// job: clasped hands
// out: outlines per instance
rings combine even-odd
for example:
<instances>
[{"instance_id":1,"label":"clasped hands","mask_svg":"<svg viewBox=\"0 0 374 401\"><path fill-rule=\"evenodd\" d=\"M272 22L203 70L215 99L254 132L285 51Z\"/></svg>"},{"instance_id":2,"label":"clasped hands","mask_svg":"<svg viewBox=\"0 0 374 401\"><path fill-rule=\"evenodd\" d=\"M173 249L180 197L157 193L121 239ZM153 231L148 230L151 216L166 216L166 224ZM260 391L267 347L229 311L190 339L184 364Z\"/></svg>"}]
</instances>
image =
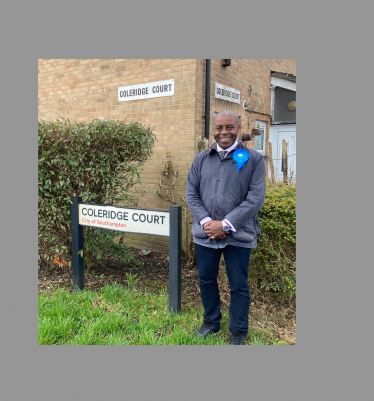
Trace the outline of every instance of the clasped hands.
<instances>
[{"instance_id":1,"label":"clasped hands","mask_svg":"<svg viewBox=\"0 0 374 401\"><path fill-rule=\"evenodd\" d=\"M222 223L223 222L214 220L210 220L204 224L204 229L209 238L219 240L224 239L228 236L227 235L223 229Z\"/></svg>"}]
</instances>

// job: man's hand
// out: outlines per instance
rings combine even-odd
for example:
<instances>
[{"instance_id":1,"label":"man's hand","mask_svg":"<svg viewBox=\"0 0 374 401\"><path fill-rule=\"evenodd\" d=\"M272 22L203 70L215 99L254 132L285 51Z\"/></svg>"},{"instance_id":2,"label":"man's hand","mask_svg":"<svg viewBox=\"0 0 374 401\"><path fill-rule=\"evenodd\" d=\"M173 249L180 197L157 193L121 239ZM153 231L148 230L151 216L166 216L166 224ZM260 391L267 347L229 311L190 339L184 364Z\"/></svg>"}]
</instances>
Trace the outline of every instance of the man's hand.
<instances>
[{"instance_id":1,"label":"man's hand","mask_svg":"<svg viewBox=\"0 0 374 401\"><path fill-rule=\"evenodd\" d=\"M218 240L225 239L227 236L223 229L222 223L223 222L214 220L210 220L204 224L204 229L209 238Z\"/></svg>"}]
</instances>

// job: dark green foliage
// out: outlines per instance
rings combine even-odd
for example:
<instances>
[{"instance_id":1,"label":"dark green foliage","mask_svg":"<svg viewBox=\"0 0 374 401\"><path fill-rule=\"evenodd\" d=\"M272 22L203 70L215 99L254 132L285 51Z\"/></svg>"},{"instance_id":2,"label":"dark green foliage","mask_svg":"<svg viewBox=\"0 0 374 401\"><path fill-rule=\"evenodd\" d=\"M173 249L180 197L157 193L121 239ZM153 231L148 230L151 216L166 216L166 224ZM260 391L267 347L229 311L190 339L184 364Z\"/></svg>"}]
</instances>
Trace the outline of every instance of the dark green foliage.
<instances>
[{"instance_id":1,"label":"dark green foliage","mask_svg":"<svg viewBox=\"0 0 374 401\"><path fill-rule=\"evenodd\" d=\"M55 254L61 255L63 260L71 262L70 197L81 196L84 202L100 204L134 205L134 185L140 182L140 168L152 154L155 137L151 129L136 122L94 120L90 122L73 122L64 119L55 121L38 121L38 210L39 260L52 260ZM126 262L133 261L133 258L124 245L114 244L112 239L119 234L113 231L90 228L84 228L85 247L89 253L95 251L95 257L100 258L110 254Z\"/></svg>"},{"instance_id":2,"label":"dark green foliage","mask_svg":"<svg viewBox=\"0 0 374 401\"><path fill-rule=\"evenodd\" d=\"M296 292L296 186L291 186L281 183L274 185L267 179L266 197L264 206L258 214L262 233L258 241L258 248L251 253L251 259L249 271L250 280L259 284L261 288L271 289L289 297L294 296Z\"/></svg>"}]
</instances>

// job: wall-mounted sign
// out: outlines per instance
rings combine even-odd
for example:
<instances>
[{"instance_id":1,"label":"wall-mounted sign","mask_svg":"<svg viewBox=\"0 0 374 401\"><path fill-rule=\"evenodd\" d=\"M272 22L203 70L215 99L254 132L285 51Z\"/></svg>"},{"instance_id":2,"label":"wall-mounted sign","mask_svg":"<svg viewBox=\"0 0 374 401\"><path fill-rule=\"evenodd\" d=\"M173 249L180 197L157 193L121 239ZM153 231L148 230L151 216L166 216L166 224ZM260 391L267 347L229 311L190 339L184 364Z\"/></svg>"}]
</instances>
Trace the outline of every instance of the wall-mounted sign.
<instances>
[{"instance_id":1,"label":"wall-mounted sign","mask_svg":"<svg viewBox=\"0 0 374 401\"><path fill-rule=\"evenodd\" d=\"M114 206L85 204L79 204L79 223L80 225L107 229L117 231L157 235L164 236L169 236L169 212L148 210L149 209L126 208Z\"/></svg>"},{"instance_id":2,"label":"wall-mounted sign","mask_svg":"<svg viewBox=\"0 0 374 401\"><path fill-rule=\"evenodd\" d=\"M221 84L215 83L215 97L224 100L240 104L240 91Z\"/></svg>"},{"instance_id":3,"label":"wall-mounted sign","mask_svg":"<svg viewBox=\"0 0 374 401\"><path fill-rule=\"evenodd\" d=\"M118 102L144 99L162 97L174 95L174 78L169 80L160 81L134 85L128 86L118 87Z\"/></svg>"}]
</instances>

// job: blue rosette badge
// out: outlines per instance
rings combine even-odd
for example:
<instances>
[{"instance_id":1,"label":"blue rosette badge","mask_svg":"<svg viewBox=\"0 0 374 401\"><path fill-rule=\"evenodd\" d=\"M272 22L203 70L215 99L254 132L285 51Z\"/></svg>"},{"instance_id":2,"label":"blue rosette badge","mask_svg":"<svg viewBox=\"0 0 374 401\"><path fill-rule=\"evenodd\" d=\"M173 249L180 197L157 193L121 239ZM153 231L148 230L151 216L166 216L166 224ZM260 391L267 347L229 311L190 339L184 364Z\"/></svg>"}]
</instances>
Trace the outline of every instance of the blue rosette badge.
<instances>
[{"instance_id":1,"label":"blue rosette badge","mask_svg":"<svg viewBox=\"0 0 374 401\"><path fill-rule=\"evenodd\" d=\"M249 155L247 151L244 149L237 149L233 154L233 158L234 160L237 164L237 170L240 170L248 160L249 159Z\"/></svg>"}]
</instances>

